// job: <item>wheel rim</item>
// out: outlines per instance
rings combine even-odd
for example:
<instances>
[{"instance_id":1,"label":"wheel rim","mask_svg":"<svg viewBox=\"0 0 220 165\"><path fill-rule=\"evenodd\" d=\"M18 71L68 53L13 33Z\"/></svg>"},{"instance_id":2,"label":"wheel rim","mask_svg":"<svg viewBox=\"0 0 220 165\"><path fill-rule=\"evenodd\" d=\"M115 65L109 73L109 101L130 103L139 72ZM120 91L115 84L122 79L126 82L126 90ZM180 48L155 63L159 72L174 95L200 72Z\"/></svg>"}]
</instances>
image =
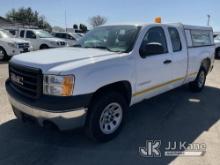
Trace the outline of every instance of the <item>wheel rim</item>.
<instances>
[{"instance_id":1,"label":"wheel rim","mask_svg":"<svg viewBox=\"0 0 220 165\"><path fill-rule=\"evenodd\" d=\"M116 103L112 103L108 105L107 105L104 109L100 117L99 123L101 131L105 134L110 134L114 132L120 125L122 121L123 112L121 107L120 104Z\"/></svg>"},{"instance_id":2,"label":"wheel rim","mask_svg":"<svg viewBox=\"0 0 220 165\"><path fill-rule=\"evenodd\" d=\"M206 72L202 71L199 76L198 83L199 88L202 88L204 84L205 80L205 73Z\"/></svg>"}]
</instances>

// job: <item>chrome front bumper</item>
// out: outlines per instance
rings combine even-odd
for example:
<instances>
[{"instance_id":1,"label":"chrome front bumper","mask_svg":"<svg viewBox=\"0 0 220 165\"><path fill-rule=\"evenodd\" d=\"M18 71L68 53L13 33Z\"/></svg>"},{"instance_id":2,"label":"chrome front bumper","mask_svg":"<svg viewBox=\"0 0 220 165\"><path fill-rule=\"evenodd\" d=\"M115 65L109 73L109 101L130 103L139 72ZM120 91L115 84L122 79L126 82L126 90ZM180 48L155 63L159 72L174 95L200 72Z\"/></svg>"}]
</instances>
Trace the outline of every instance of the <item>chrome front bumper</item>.
<instances>
[{"instance_id":1,"label":"chrome front bumper","mask_svg":"<svg viewBox=\"0 0 220 165\"><path fill-rule=\"evenodd\" d=\"M44 122L47 121L51 122L57 126L60 130L67 130L83 127L85 123L87 111L87 108L82 108L70 110L63 112L51 112L48 110L40 109L35 107L31 107L20 102L19 102L9 95L9 100L13 108L13 110L15 114L19 119L22 113L30 116L36 119L41 126L44 126Z\"/></svg>"}]
</instances>

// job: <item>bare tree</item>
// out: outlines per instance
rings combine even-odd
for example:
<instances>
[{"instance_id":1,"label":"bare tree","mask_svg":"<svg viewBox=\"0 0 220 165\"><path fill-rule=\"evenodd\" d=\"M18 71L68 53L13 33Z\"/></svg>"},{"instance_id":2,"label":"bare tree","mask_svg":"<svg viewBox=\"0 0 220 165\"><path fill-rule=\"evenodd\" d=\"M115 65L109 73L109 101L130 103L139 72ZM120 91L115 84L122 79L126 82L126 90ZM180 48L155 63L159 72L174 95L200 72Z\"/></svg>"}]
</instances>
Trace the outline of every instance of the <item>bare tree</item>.
<instances>
[{"instance_id":1,"label":"bare tree","mask_svg":"<svg viewBox=\"0 0 220 165\"><path fill-rule=\"evenodd\" d=\"M89 17L89 22L92 27L96 27L102 25L103 25L107 22L107 18L99 15L95 16L94 16L90 18Z\"/></svg>"}]
</instances>

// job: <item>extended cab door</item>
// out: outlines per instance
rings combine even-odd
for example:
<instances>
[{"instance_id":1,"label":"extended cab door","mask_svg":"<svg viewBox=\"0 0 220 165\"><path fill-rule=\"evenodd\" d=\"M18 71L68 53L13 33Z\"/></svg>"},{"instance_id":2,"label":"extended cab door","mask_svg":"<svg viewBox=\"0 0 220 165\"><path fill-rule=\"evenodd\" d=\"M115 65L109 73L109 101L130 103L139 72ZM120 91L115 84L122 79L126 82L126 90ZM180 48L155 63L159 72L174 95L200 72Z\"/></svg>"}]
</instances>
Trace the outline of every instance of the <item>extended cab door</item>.
<instances>
[{"instance_id":1,"label":"extended cab door","mask_svg":"<svg viewBox=\"0 0 220 165\"><path fill-rule=\"evenodd\" d=\"M176 61L178 61L174 55L181 56L180 54L176 54L172 52L171 47L168 31L166 26L158 25L157 26L149 27L144 31L146 31L143 39L141 43L138 56L136 63L137 68L136 91L132 96L135 97L134 102L138 102L142 100L159 94L169 90L173 88L179 83L183 83L184 78L180 78L185 71L186 73L186 68L184 62L179 62L180 65L177 67ZM178 69L183 67L184 64L184 69ZM174 71L177 69L177 72ZM182 59L184 58L179 58Z\"/></svg>"},{"instance_id":2,"label":"extended cab door","mask_svg":"<svg viewBox=\"0 0 220 165\"><path fill-rule=\"evenodd\" d=\"M188 54L186 42L184 35L183 27L182 29L181 26L177 28L177 27L168 26L167 28L170 42L171 48L170 54L172 57L172 61L171 65L172 69L171 71L172 75L172 79L175 80L177 80L178 79L182 81L176 81L173 83L172 84L173 88L177 87L183 84L183 82L185 79L187 75L188 59Z\"/></svg>"}]
</instances>

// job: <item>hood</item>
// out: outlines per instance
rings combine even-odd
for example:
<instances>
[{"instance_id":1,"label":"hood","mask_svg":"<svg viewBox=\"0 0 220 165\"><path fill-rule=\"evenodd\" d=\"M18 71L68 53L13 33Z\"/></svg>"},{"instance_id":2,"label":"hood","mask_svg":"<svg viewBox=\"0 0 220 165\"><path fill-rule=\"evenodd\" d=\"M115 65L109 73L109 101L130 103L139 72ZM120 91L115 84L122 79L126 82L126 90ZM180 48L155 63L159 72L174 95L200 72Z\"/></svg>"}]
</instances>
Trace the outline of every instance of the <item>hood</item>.
<instances>
[{"instance_id":1,"label":"hood","mask_svg":"<svg viewBox=\"0 0 220 165\"><path fill-rule=\"evenodd\" d=\"M214 39L215 44L216 43L220 43L220 40L216 39Z\"/></svg>"},{"instance_id":2,"label":"hood","mask_svg":"<svg viewBox=\"0 0 220 165\"><path fill-rule=\"evenodd\" d=\"M5 42L12 43L29 43L29 42L22 39L16 38L5 38L3 39Z\"/></svg>"},{"instance_id":3,"label":"hood","mask_svg":"<svg viewBox=\"0 0 220 165\"><path fill-rule=\"evenodd\" d=\"M77 67L79 63L84 65L94 63L101 60L112 58L119 56L118 53L115 53L104 50L99 49L95 49L77 48L66 47L64 48L52 49L44 50L40 50L35 52L31 52L19 55L13 57L10 62L23 65L32 67L39 68L43 71L43 73L47 72L53 68L57 68L62 65L63 66L66 64L71 64L72 69L75 67ZM63 68L62 71L64 71Z\"/></svg>"},{"instance_id":4,"label":"hood","mask_svg":"<svg viewBox=\"0 0 220 165\"><path fill-rule=\"evenodd\" d=\"M66 42L64 40L54 37L50 37L52 38L41 38L41 40L44 40L54 42Z\"/></svg>"}]
</instances>

